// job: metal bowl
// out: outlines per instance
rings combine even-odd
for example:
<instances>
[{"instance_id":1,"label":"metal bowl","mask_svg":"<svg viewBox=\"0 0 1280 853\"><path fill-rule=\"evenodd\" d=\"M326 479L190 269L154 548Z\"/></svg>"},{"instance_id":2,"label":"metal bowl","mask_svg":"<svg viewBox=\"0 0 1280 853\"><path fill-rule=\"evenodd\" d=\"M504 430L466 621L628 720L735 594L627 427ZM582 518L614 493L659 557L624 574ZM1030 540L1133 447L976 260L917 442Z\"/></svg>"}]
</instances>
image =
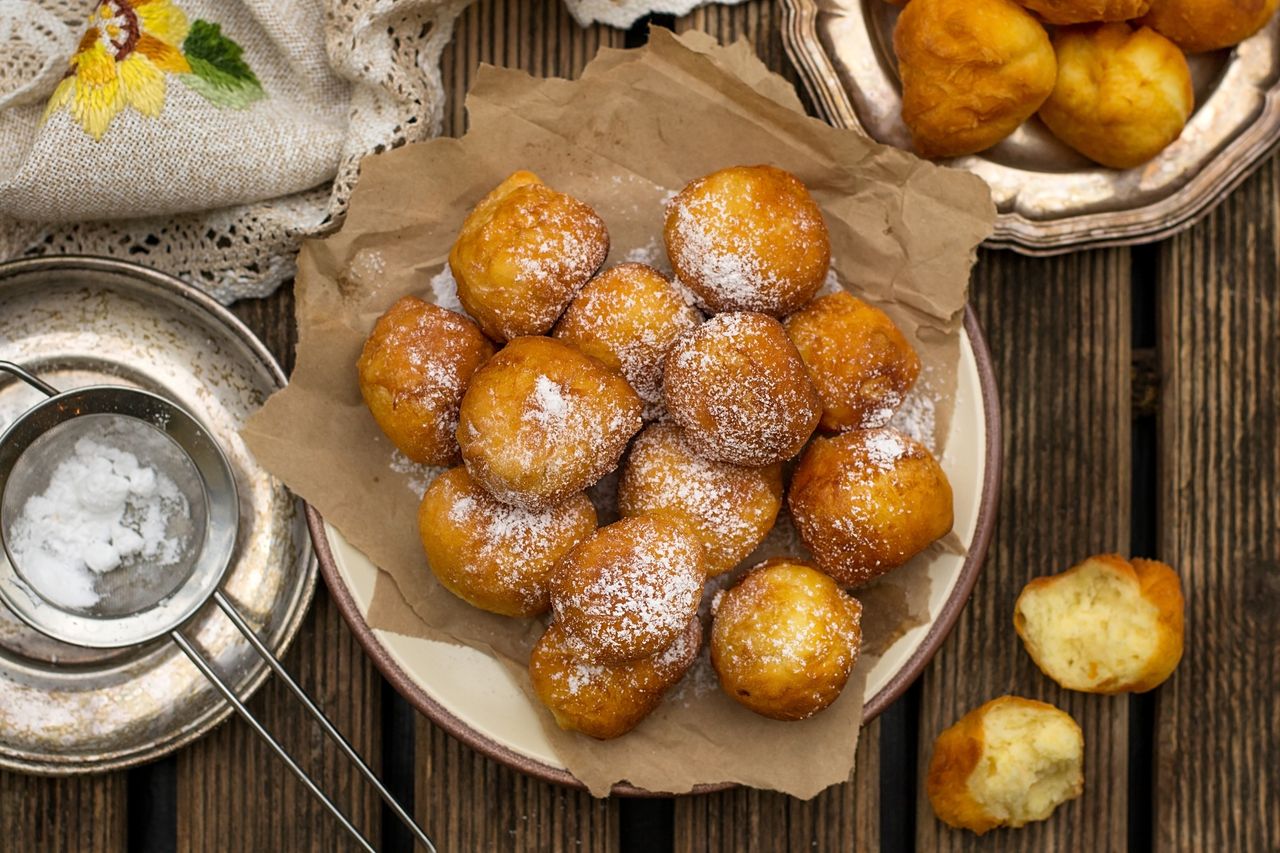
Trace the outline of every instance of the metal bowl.
<instances>
[{"instance_id":1,"label":"metal bowl","mask_svg":"<svg viewBox=\"0 0 1280 853\"><path fill-rule=\"evenodd\" d=\"M257 465L238 435L242 423L286 380L277 363L246 327L209 297L170 276L111 259L66 257L0 263L0 357L20 363L60 389L107 384L141 388L173 400L191 412L214 435L230 460L240 497L237 554L222 586L270 648L278 655L296 634L314 591L317 572L302 503ZM0 766L27 772L61 774L118 769L154 759L197 739L233 711L173 644L162 641L124 650L83 649L44 638L0 607ZM259 687L270 671L226 618L211 604L190 621L187 635L212 658L243 698ZM8 378L0 380L0 429L42 398L34 389Z\"/></svg>"},{"instance_id":2,"label":"metal bowl","mask_svg":"<svg viewBox=\"0 0 1280 853\"><path fill-rule=\"evenodd\" d=\"M1152 162L1127 172L1098 167L1057 141L1038 119L1032 119L1005 141L984 153L950 160L945 164L975 172L990 184L1000 217L989 244L1033 255L1051 255L1087 247L1130 245L1163 239L1191 226L1245 179L1280 143L1280 18L1234 50L1189 56L1198 107L1181 138ZM783 42L822 115L834 125L858 129L877 141L910 150L909 134L901 119L901 89L891 36L900 9L882 0L783 0Z\"/></svg>"}]
</instances>

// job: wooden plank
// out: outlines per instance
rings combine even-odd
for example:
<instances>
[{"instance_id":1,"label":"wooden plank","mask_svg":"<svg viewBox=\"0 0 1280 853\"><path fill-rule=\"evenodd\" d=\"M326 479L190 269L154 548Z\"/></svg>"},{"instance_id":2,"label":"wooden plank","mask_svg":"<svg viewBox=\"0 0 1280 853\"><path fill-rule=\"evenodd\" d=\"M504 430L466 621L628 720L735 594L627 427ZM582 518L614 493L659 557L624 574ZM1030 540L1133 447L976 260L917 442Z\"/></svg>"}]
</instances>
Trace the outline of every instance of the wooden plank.
<instances>
[{"instance_id":1,"label":"wooden plank","mask_svg":"<svg viewBox=\"0 0 1280 853\"><path fill-rule=\"evenodd\" d=\"M429 828L440 850L610 851L617 849L619 804L613 800L595 800L585 793L544 783L497 764L461 744L419 716L416 741L416 780L417 817ZM625 33L604 27L579 28L558 0L483 0L470 6L457 21L454 38L442 57L442 77L449 100L446 107L445 134L460 136L465 127L463 97L481 62L518 68L540 76L576 77L601 46L623 46Z\"/></svg>"},{"instance_id":2,"label":"wooden plank","mask_svg":"<svg viewBox=\"0 0 1280 853\"><path fill-rule=\"evenodd\" d=\"M675 801L675 853L717 853L798 853L802 851L872 851L880 849L880 750L879 720L863 728L857 752L855 781L831 787L808 802L773 792L741 788L718 794L682 798Z\"/></svg>"},{"instance_id":3,"label":"wooden plank","mask_svg":"<svg viewBox=\"0 0 1280 853\"><path fill-rule=\"evenodd\" d=\"M1059 571L1094 553L1127 550L1130 533L1130 260L1126 251L1104 251L1038 262L1007 253L984 252L974 277L974 302L990 338L1004 416L1004 482L998 530L970 603L925 675L920 723L919 778L924 780L935 736L965 712L1006 692L1048 701L1071 713L1086 732L1086 783L1084 797L1060 809L1049 821L1018 830L998 830L980 839L969 833L950 829L934 818L921 784L917 817L917 849L935 851L985 850L1090 851L1127 849L1127 700L1064 692L1038 672L1011 628L1013 602L1024 584L1033 577Z\"/></svg>"},{"instance_id":4,"label":"wooden plank","mask_svg":"<svg viewBox=\"0 0 1280 853\"><path fill-rule=\"evenodd\" d=\"M238 717L180 754L177 761L178 849L185 851L262 850L348 850L352 847L338 824ZM283 663L376 771L381 752L381 679L320 585L314 605ZM277 679L270 679L249 706L353 821L377 844L381 815L381 802ZM234 309L288 368L293 361L294 332L291 290L287 287L268 299L241 302Z\"/></svg>"},{"instance_id":5,"label":"wooden plank","mask_svg":"<svg viewBox=\"0 0 1280 853\"><path fill-rule=\"evenodd\" d=\"M834 786L806 803L771 791L737 790L720 794L677 800L675 808L675 848L679 851L710 850L730 851L875 850L880 848L879 804L880 800L880 725L874 722L862 731L857 754L855 782ZM702 30L726 45L745 38L767 66L795 84L806 104L808 100L784 51L779 30L781 10L778 0L754 0L735 6L707 5L676 21L675 31Z\"/></svg>"},{"instance_id":6,"label":"wooden plank","mask_svg":"<svg viewBox=\"0 0 1280 853\"><path fill-rule=\"evenodd\" d=\"M103 775L50 779L0 771L0 848L16 851L40 851L46 853L125 850L126 846L127 819L126 812L126 776L123 771Z\"/></svg>"},{"instance_id":7,"label":"wooden plank","mask_svg":"<svg viewBox=\"0 0 1280 853\"><path fill-rule=\"evenodd\" d=\"M1155 850L1280 851L1280 628L1280 331L1277 253L1280 248L1280 162L1274 159L1205 222L1161 248L1161 346L1163 382L1160 416L1161 464L1161 556L1181 571L1186 597L1186 655L1172 679L1157 692L1155 807Z\"/></svg>"}]
</instances>

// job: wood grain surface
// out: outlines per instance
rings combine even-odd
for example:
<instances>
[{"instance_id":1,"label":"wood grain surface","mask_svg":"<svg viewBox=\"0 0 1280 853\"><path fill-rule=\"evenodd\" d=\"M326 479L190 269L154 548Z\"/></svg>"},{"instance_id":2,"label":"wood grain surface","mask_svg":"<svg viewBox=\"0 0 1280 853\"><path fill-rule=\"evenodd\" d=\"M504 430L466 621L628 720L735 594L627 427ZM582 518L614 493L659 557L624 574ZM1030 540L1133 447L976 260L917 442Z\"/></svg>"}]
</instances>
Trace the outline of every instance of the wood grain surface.
<instances>
[{"instance_id":1,"label":"wood grain surface","mask_svg":"<svg viewBox=\"0 0 1280 853\"><path fill-rule=\"evenodd\" d=\"M1156 843L1157 851L1280 851L1280 576L1280 284L1277 254L1280 249L1280 168L1274 159L1203 224L1163 246L1159 256L1161 290L1160 343L1163 372L1161 407L1162 481L1160 499L1161 554L1181 572L1187 602L1186 653L1177 673L1157 694Z\"/></svg>"},{"instance_id":2,"label":"wood grain surface","mask_svg":"<svg viewBox=\"0 0 1280 853\"><path fill-rule=\"evenodd\" d=\"M972 600L919 685L861 736L856 779L807 802L757 791L639 802L604 801L530 779L471 751L414 713L388 690L364 656L323 591L285 662L376 767L413 760L401 787L414 792L416 814L446 851L786 851L815 850L1134 851L1280 851L1280 344L1280 216L1280 162L1273 161L1204 223L1155 249L1100 251L1043 261L984 251L975 274L973 298L993 350L1005 421L1005 481L997 536ZM19 851L256 851L351 850L338 828L237 720L166 763L131 772L56 781L0 772L0 849ZM1188 653L1180 670L1153 698L1093 697L1063 692L1038 673L1011 629L1013 600L1028 578L1062 569L1093 552L1140 547L1180 568L1188 596ZM935 821L920 786L935 735L967 710L1005 692L1048 700L1070 711L1085 729L1086 793L1043 824L976 837ZM464 130L463 94L481 61L517 67L539 75L575 76L600 47L638 44L644 31L577 26L556 0L479 0L462 15L442 62L446 134ZM251 702L359 823L389 850L409 850L373 797L272 681ZM745 37L769 66L795 82L778 35L779 0L752 0L736 7L707 6L681 19L654 18L660 25L706 30L725 42ZM287 287L271 298L243 303L235 310L290 368L293 345L292 298ZM149 831L149 820L176 812L173 830Z\"/></svg>"}]
</instances>

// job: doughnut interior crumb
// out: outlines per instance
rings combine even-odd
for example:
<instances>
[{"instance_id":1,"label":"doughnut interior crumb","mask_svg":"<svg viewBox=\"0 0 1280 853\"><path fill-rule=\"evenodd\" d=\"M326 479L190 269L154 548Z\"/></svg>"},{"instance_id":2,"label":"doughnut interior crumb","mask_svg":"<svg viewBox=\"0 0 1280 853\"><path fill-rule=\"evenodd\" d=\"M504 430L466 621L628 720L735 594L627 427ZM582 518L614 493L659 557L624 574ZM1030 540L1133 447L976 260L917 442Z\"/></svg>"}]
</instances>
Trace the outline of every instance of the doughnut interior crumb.
<instances>
[{"instance_id":1,"label":"doughnut interior crumb","mask_svg":"<svg viewBox=\"0 0 1280 853\"><path fill-rule=\"evenodd\" d=\"M1035 580L1026 587L1016 603L1014 624L1029 653L1044 673L1065 688L1087 692L1108 693L1150 690L1168 678L1182 655L1183 601L1178 576L1170 567L1153 561L1135 560L1131 562L1110 554L1090 559L1060 575Z\"/></svg>"}]
</instances>

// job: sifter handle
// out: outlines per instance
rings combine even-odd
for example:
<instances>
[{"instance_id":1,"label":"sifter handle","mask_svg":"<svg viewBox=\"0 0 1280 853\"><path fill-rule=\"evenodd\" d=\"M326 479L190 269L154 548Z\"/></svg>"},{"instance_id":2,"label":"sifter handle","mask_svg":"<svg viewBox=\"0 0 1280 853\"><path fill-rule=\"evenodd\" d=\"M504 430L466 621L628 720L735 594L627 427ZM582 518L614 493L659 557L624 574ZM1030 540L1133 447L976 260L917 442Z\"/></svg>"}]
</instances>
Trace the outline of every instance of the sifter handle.
<instances>
[{"instance_id":1,"label":"sifter handle","mask_svg":"<svg viewBox=\"0 0 1280 853\"><path fill-rule=\"evenodd\" d=\"M60 391L12 362L0 360L0 372L6 372L16 377L50 397L56 396Z\"/></svg>"}]
</instances>

